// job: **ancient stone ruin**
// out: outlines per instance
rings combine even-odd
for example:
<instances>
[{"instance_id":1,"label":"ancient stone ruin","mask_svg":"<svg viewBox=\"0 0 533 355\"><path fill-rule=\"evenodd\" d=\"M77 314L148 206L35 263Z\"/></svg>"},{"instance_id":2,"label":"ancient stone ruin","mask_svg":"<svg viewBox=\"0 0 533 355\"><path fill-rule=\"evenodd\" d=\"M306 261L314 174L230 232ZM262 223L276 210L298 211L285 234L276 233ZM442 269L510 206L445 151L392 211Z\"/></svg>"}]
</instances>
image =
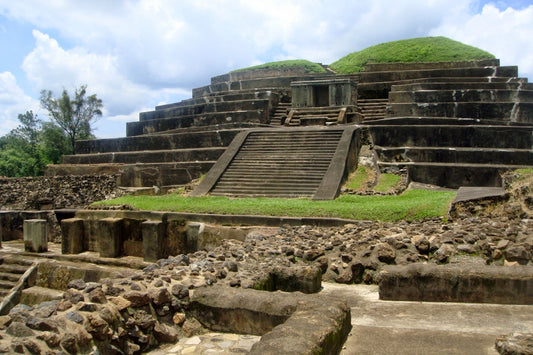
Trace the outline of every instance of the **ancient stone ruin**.
<instances>
[{"instance_id":1,"label":"ancient stone ruin","mask_svg":"<svg viewBox=\"0 0 533 355\"><path fill-rule=\"evenodd\" d=\"M381 169L407 169L409 180L455 188L462 186L501 186L501 173L506 170L532 165L532 129L533 95L527 79L518 77L518 67L500 67L498 59L470 62L369 64L363 72L351 75L321 74L303 74L299 71L257 70L231 73L211 78L211 85L193 89L193 98L173 104L159 106L153 111L140 113L138 122L127 123L127 137L77 142L77 155L64 157L63 164L48 166L47 175L70 175L104 173L119 174L119 185L135 187L160 187L183 184L207 174L196 195L273 196L291 197L300 196L328 199L335 198L346 173L354 169L362 140L371 144Z\"/></svg>"},{"instance_id":2,"label":"ancient stone ruin","mask_svg":"<svg viewBox=\"0 0 533 355\"><path fill-rule=\"evenodd\" d=\"M512 332L533 333L533 260L533 201L530 184L503 191L513 180L505 181L504 172L533 166L533 90L526 78L518 78L518 67L505 67L492 60L464 62L368 64L361 73L348 75L307 73L300 68L280 70L265 69L234 72L211 78L211 84L192 90L193 98L140 113L139 121L127 123L127 137L77 142L78 155L64 156L62 164L48 167L41 191L31 179L23 182L5 181L2 206L16 206L0 213L0 233L3 243L0 253L0 352L121 354L160 353L208 353L208 349L237 353L271 354L396 353L420 352L467 353L488 349L510 354L531 351L530 336ZM357 167L363 145L380 171L405 172L405 181L461 189L446 222L439 219L394 223L335 219L208 215L131 210L124 206L103 210L83 208L92 201L131 192L156 193L204 177L190 195L305 197L323 201L337 197L348 174ZM23 199L15 195L12 183L28 190ZM499 188L487 198L486 188Z\"/></svg>"}]
</instances>

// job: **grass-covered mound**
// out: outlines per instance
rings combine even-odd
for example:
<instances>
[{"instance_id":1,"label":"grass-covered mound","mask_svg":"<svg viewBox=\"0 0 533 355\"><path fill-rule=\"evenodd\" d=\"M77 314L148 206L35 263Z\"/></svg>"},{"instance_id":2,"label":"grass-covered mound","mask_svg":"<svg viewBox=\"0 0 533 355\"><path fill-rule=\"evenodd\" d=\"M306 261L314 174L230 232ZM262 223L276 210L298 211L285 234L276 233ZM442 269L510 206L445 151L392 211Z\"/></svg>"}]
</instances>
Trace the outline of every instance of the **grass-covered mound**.
<instances>
[{"instance_id":1,"label":"grass-covered mound","mask_svg":"<svg viewBox=\"0 0 533 355\"><path fill-rule=\"evenodd\" d=\"M361 71L367 63L421 62L465 61L471 60L490 59L495 58L494 55L482 50L445 37L424 37L388 42L372 46L358 52L354 52L349 54L330 65L332 69L339 73L355 73Z\"/></svg>"},{"instance_id":2,"label":"grass-covered mound","mask_svg":"<svg viewBox=\"0 0 533 355\"><path fill-rule=\"evenodd\" d=\"M308 73L324 73L327 71L319 64L315 63L305 60L286 60L284 61L272 62L250 67L238 69L231 72L247 71L251 70L270 69L280 69L299 68L303 68Z\"/></svg>"}]
</instances>

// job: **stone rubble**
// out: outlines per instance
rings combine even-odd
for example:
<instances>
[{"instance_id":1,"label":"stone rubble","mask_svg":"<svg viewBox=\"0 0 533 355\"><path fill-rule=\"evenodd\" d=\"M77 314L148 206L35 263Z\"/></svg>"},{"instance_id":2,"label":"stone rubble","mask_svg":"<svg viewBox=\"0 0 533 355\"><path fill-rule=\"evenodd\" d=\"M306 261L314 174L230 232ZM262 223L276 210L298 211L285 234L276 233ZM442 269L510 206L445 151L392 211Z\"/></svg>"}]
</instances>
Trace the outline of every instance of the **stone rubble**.
<instances>
[{"instance_id":1,"label":"stone rubble","mask_svg":"<svg viewBox=\"0 0 533 355\"><path fill-rule=\"evenodd\" d=\"M94 202L117 197L123 195L125 192L117 187L117 176L109 175L86 175L84 176L69 176L5 178L0 178L0 209L5 210L48 210L66 208L78 208L86 206Z\"/></svg>"},{"instance_id":2,"label":"stone rubble","mask_svg":"<svg viewBox=\"0 0 533 355\"><path fill-rule=\"evenodd\" d=\"M186 353L196 344L185 344L189 339L207 332L195 319L188 316L189 297L196 288L217 284L233 287L265 289L270 274L284 270L285 275L305 275L296 279L305 279L311 270L319 270L323 281L346 283L377 283L380 269L385 265L415 263L457 263L474 262L500 265L505 268L514 265L531 265L533 252L533 220L525 219L471 217L447 222L435 218L419 222L402 222L394 223L361 221L341 227L325 228L308 226L272 228L250 233L245 241L224 240L221 246L211 251L204 250L162 259L129 277L118 279L104 279L99 282L71 281L62 300L45 302L33 307L18 305L8 315L0 317L0 351L4 353L14 352L45 353L119 353L134 354L148 351L166 343L175 344L171 351Z\"/></svg>"}]
</instances>

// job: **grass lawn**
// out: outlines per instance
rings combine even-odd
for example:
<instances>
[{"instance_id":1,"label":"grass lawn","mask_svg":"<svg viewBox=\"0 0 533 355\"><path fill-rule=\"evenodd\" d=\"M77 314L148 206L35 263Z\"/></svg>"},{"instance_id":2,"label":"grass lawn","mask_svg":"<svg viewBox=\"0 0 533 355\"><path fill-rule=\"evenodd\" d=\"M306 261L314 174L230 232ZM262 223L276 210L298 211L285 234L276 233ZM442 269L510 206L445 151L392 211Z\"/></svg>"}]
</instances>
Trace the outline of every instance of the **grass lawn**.
<instances>
[{"instance_id":1,"label":"grass lawn","mask_svg":"<svg viewBox=\"0 0 533 355\"><path fill-rule=\"evenodd\" d=\"M382 173L379 177L377 185L374 188L376 191L383 192L387 191L392 188L396 186L399 182L401 178L399 175L390 174L386 173Z\"/></svg>"},{"instance_id":2,"label":"grass lawn","mask_svg":"<svg viewBox=\"0 0 533 355\"><path fill-rule=\"evenodd\" d=\"M117 205L126 204L140 210L151 210L195 213L259 215L276 216L344 218L358 220L379 220L383 221L416 220L432 217L440 217L445 216L454 197L456 192L429 191L425 190L408 190L401 195L397 196L367 196L345 195L331 201L314 201L307 199L251 198L203 197L189 197L172 194L161 196L126 196L111 200L95 203L103 205Z\"/></svg>"}]
</instances>

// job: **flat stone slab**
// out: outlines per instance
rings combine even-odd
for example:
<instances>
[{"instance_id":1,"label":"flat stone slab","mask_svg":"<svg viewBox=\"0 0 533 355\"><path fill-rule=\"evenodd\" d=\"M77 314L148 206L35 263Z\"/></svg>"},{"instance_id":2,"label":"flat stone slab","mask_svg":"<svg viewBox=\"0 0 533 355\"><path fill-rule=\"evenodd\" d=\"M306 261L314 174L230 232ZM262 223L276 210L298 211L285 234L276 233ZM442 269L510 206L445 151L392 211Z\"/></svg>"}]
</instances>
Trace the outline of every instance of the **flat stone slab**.
<instances>
[{"instance_id":1,"label":"flat stone slab","mask_svg":"<svg viewBox=\"0 0 533 355\"><path fill-rule=\"evenodd\" d=\"M456 196L453 202L454 203L469 201L478 200L486 198L499 197L505 197L505 189L501 187L460 187L457 192Z\"/></svg>"},{"instance_id":2,"label":"flat stone slab","mask_svg":"<svg viewBox=\"0 0 533 355\"><path fill-rule=\"evenodd\" d=\"M378 287L374 285L347 285L323 283L322 294L347 301L351 309L352 321L352 329L340 353L344 355L361 354L498 354L494 346L496 339L502 335L517 332L533 332L533 305L516 305L428 302L387 301L379 299Z\"/></svg>"}]
</instances>

